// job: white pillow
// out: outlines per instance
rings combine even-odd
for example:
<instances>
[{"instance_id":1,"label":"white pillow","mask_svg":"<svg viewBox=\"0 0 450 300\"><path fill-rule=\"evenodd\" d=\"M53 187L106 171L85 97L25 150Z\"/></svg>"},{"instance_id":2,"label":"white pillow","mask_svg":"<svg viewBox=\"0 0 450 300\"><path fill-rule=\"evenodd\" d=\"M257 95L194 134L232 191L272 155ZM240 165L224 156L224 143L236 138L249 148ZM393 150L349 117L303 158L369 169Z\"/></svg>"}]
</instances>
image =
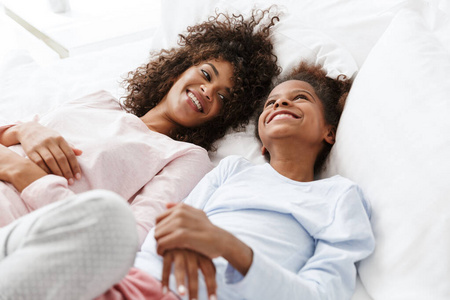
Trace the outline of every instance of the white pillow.
<instances>
[{"instance_id":1,"label":"white pillow","mask_svg":"<svg viewBox=\"0 0 450 300\"><path fill-rule=\"evenodd\" d=\"M303 21L304 13L295 2L287 0L277 1L278 10L282 15L280 21L274 30L274 36L275 52L278 57L280 66L287 72L301 60L306 60L324 65L332 76L336 76L342 73L350 77L354 75L358 67L350 52L320 29L314 29ZM187 27L205 20L217 12L242 14L247 17L253 8L266 9L274 5L273 1L263 0L244 1L240 0L200 1L173 0L173 1L162 1L162 23L157 33L159 44L163 48L176 46L179 33L185 32Z\"/></svg>"},{"instance_id":2,"label":"white pillow","mask_svg":"<svg viewBox=\"0 0 450 300\"><path fill-rule=\"evenodd\" d=\"M281 20L275 28L273 38L275 45L275 50L284 74L288 72L302 60L319 63L324 66L330 76L334 77L342 73L350 77L354 75L372 47L388 25L393 15L392 7L405 0L387 0L369 1L351 0L338 3L336 0L301 0L281 0L275 2L282 14ZM216 11L223 12L234 12L247 14L255 7L262 9L268 8L274 4L274 0L253 0L249 1L235 0L172 0L162 2L162 24L155 36L154 43L155 48L164 48L176 46L179 33L185 31L186 27L201 22ZM264 161L260 156L259 145L253 137L253 130L249 128L246 132L232 133L225 139L218 142L218 152L211 153L212 162L217 163L222 158L231 154L242 155L257 163Z\"/></svg>"},{"instance_id":3,"label":"white pillow","mask_svg":"<svg viewBox=\"0 0 450 300\"><path fill-rule=\"evenodd\" d=\"M349 51L321 30L312 28L303 21L304 11L298 8L297 2L284 0L277 2L278 10L282 15L273 32L274 50L284 74L288 73L294 67L298 65L300 61L304 60L323 65L330 76L334 77L343 74L352 77L357 72L358 66ZM216 12L233 13L248 15L253 8L266 9L273 5L273 1L265 0L242 1L238 0L202 1L162 1L162 24L156 34L155 42L160 44L160 48L175 47L178 38L178 34L184 32L186 27L205 20ZM237 133L231 132L223 139L217 142L218 150L210 155L212 161L216 164L224 157L231 154L241 155L257 163L265 162L260 152L260 145L254 136L253 123L245 131Z\"/></svg>"},{"instance_id":4,"label":"white pillow","mask_svg":"<svg viewBox=\"0 0 450 300\"><path fill-rule=\"evenodd\" d=\"M396 11L392 9L406 0L383 0L371 1L349 0L345 1L329 0L275 0L173 0L169 1L161 0L162 9L162 25L157 34L160 48L176 45L177 36L189 26L205 19L213 13L216 8L220 11L229 10L247 13L254 7L267 8L274 4L280 7L288 16L292 16L296 24L294 28L299 30L293 39L309 48L307 41L314 32L322 36L327 35L326 40L331 39L351 54L356 61L358 66L362 64L370 50L387 27ZM310 30L305 39L304 29ZM428 0L446 2L448 0ZM284 22L285 16L281 21Z\"/></svg>"},{"instance_id":5,"label":"white pillow","mask_svg":"<svg viewBox=\"0 0 450 300\"><path fill-rule=\"evenodd\" d=\"M374 254L360 264L359 271L361 280L370 296L375 300L418 299L449 300L450 295L450 135L448 131L450 127L450 17L435 6L422 1L411 1L397 15L371 52L360 70L349 95L337 134L337 142L332 151L328 164L327 176L338 173L355 181L359 184L372 204L372 221L377 244Z\"/></svg>"}]
</instances>

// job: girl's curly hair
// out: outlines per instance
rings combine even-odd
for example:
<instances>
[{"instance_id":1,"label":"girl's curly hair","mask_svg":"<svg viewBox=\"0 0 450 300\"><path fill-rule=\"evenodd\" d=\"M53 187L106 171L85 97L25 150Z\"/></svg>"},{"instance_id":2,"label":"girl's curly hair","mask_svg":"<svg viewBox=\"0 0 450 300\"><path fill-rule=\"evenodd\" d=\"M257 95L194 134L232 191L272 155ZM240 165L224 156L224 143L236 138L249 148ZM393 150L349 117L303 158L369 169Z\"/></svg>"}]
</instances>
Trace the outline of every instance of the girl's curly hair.
<instances>
[{"instance_id":1,"label":"girl's curly hair","mask_svg":"<svg viewBox=\"0 0 450 300\"><path fill-rule=\"evenodd\" d=\"M290 80L298 80L306 82L310 84L321 101L324 109L324 115L326 123L333 126L337 129L339 121L345 105L346 100L352 84L352 79L342 74L335 79L328 77L326 72L321 65L316 65L305 62L301 62L298 67L293 70L290 74L285 77L279 79L274 83L273 87L283 82ZM330 151L331 151L332 145L324 142L324 146L318 156L315 163L314 170L315 174L317 174L321 171ZM263 109L265 103L262 103L259 108L257 118ZM259 139L258 129L256 125L256 135ZM270 93L270 91L266 96L266 98Z\"/></svg>"},{"instance_id":2,"label":"girl's curly hair","mask_svg":"<svg viewBox=\"0 0 450 300\"><path fill-rule=\"evenodd\" d=\"M224 136L228 128L239 129L245 126L259 104L259 100L267 93L272 83L272 79L280 73L270 36L271 29L279 19L277 15L272 17L269 10L254 10L249 18L245 19L242 15L228 15L219 13L200 24L187 28L187 33L179 35L178 47L151 54L150 62L129 73L128 77L124 82L127 95L123 101L123 105L127 111L141 117L158 104L168 92L178 77L189 68L206 60L221 59L230 62L233 68L233 86L230 99L224 101L220 114L212 120L200 126L193 128L180 128L171 136L177 140L194 143L208 150L213 149L213 142Z\"/></svg>"}]
</instances>

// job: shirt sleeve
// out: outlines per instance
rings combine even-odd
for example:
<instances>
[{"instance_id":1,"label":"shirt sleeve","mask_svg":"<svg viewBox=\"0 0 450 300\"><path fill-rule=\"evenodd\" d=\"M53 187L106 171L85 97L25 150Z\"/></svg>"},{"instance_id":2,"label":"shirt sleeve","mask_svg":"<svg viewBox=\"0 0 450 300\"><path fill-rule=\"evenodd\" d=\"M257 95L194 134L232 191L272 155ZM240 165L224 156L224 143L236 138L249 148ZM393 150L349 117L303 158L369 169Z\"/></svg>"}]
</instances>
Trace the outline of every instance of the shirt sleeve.
<instances>
[{"instance_id":1,"label":"shirt sleeve","mask_svg":"<svg viewBox=\"0 0 450 300\"><path fill-rule=\"evenodd\" d=\"M181 156L175 159L168 164L151 180L142 189L134 198L131 202L131 208L135 216L138 227L138 232L141 244L143 243L148 232L154 227L156 217L166 210L166 204L170 202L177 203L184 199L205 174L211 170L213 166L205 150L201 149L191 149Z\"/></svg>"},{"instance_id":2,"label":"shirt sleeve","mask_svg":"<svg viewBox=\"0 0 450 300\"><path fill-rule=\"evenodd\" d=\"M68 188L68 184L67 180L63 177L55 175L50 174L42 177L28 185L21 193L21 197L27 205L33 210L37 209L53 202L64 199L75 194Z\"/></svg>"},{"instance_id":3,"label":"shirt sleeve","mask_svg":"<svg viewBox=\"0 0 450 300\"><path fill-rule=\"evenodd\" d=\"M363 203L362 195L357 188L350 188L336 203L334 218L332 223L317 233L314 237L316 241L316 246L314 254L297 274L285 269L273 261L254 250L253 262L245 277L239 274L232 266L228 265L225 277L227 286L246 299L301 299L305 300L320 299L340 300L350 299L354 291L356 276L356 270L355 263L371 254L374 248L375 244L368 213Z\"/></svg>"}]
</instances>

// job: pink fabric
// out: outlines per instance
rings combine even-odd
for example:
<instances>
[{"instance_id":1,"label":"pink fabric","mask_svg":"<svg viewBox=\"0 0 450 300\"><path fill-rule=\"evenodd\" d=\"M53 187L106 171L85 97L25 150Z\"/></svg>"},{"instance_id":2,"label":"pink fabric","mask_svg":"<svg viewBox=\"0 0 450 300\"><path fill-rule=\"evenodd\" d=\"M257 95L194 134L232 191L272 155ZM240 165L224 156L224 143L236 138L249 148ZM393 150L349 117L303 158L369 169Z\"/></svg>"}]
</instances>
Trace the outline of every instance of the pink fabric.
<instances>
[{"instance_id":1,"label":"pink fabric","mask_svg":"<svg viewBox=\"0 0 450 300\"><path fill-rule=\"evenodd\" d=\"M104 189L116 192L129 202L137 220L139 236L142 244L149 230L154 226L156 216L163 212L167 202L178 202L185 198L198 181L213 167L205 150L193 144L175 141L167 136L151 131L147 127L137 116L124 112L115 98L107 92L102 91L65 104L41 118L40 123L56 130L71 144L84 152L78 159L82 172L82 178L70 186L64 178L53 175L48 175L32 183L19 194L11 185L0 182L0 228L21 216L44 205L63 199L71 195L93 189ZM9 147L20 154L25 155L20 145Z\"/></svg>"},{"instance_id":2,"label":"pink fabric","mask_svg":"<svg viewBox=\"0 0 450 300\"><path fill-rule=\"evenodd\" d=\"M115 285L102 295L94 299L97 300L180 300L177 296L171 292L162 295L162 287L161 282L137 268L132 268L130 271L122 281Z\"/></svg>"}]
</instances>

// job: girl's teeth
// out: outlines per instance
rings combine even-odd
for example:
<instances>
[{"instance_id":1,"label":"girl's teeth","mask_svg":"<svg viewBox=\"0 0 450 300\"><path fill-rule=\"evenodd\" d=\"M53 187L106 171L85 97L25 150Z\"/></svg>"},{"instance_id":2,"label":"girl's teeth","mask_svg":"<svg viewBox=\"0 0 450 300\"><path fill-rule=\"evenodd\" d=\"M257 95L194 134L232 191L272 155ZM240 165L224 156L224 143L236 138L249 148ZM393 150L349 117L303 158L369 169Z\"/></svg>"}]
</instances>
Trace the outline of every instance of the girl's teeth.
<instances>
[{"instance_id":1,"label":"girl's teeth","mask_svg":"<svg viewBox=\"0 0 450 300\"><path fill-rule=\"evenodd\" d=\"M289 118L287 117L292 118L293 118L293 116L289 114L279 114L275 116L272 120L280 119L285 118Z\"/></svg>"}]
</instances>

